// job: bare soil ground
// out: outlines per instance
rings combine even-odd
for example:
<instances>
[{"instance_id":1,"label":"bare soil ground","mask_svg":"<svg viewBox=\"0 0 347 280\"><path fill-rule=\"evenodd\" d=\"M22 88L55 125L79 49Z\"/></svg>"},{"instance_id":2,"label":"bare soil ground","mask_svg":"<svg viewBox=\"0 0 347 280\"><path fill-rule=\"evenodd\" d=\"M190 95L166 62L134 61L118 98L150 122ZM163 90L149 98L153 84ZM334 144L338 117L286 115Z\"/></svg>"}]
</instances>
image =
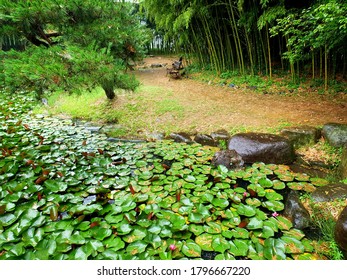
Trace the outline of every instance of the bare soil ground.
<instances>
[{"instance_id":1,"label":"bare soil ground","mask_svg":"<svg viewBox=\"0 0 347 280\"><path fill-rule=\"evenodd\" d=\"M183 107L186 114L183 118L175 119L182 131L189 131L193 127L197 132L206 133L220 129L231 131L237 127L251 128L258 131L267 131L271 128L276 128L288 125L304 125L321 126L328 122L347 123L347 94L343 93L334 96L328 95L320 95L301 91L285 94L266 94L260 93L243 86L236 88L231 88L227 86L213 85L189 78L172 79L166 75L166 67L155 68L149 67L153 64L167 64L169 68L175 58L155 56L145 59L144 64L135 72L142 85L150 87L158 87L170 93L170 98L176 101Z\"/></svg>"}]
</instances>

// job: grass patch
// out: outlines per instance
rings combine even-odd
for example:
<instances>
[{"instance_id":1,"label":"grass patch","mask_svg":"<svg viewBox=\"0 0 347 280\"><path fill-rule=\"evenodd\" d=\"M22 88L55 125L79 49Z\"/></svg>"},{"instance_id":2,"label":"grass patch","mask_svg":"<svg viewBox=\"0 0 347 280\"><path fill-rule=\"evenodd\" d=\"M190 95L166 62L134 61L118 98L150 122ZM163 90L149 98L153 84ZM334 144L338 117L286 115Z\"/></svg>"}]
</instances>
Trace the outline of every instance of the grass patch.
<instances>
[{"instance_id":1,"label":"grass patch","mask_svg":"<svg viewBox=\"0 0 347 280\"><path fill-rule=\"evenodd\" d=\"M145 86L141 86L134 92L129 92L119 91L117 94L117 99L111 101L106 98L102 88L97 88L90 92L86 91L79 94L67 94L59 92L55 92L48 97L48 102L49 106L41 106L34 109L34 114L40 114L59 115L101 123L119 123L124 128L109 132L111 136L115 137L130 136L134 136L140 133L144 130L168 133L180 129L180 122L185 118L185 107L176 100L172 98L172 92L168 91L161 87Z\"/></svg>"},{"instance_id":2,"label":"grass patch","mask_svg":"<svg viewBox=\"0 0 347 280\"><path fill-rule=\"evenodd\" d=\"M48 101L49 107L45 107L41 106L34 109L34 113L41 113L45 112L54 115L67 115L73 118L77 118L96 121L103 118L103 107L97 102L105 96L104 92L99 88L98 88L90 92L84 92L80 94L72 93L74 94L68 94L60 92L56 92L48 96Z\"/></svg>"},{"instance_id":3,"label":"grass patch","mask_svg":"<svg viewBox=\"0 0 347 280\"><path fill-rule=\"evenodd\" d=\"M341 200L336 200L328 204L322 205L316 204L312 205L312 212L311 217L314 225L320 229L321 235L321 240L328 242L329 246L329 250L327 252L329 259L334 260L343 260L344 258L343 254L339 248L339 247L335 241L335 234L336 218L333 217L331 213L340 212L338 209L343 209L345 206L345 201Z\"/></svg>"}]
</instances>

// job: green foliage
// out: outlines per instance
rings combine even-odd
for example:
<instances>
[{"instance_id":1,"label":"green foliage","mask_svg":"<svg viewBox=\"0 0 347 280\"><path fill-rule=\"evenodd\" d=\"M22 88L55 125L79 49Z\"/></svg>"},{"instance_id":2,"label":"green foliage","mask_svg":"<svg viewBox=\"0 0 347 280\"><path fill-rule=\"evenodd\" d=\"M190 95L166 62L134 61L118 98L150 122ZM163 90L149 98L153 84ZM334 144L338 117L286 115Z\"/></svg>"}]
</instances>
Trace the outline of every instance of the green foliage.
<instances>
[{"instance_id":1,"label":"green foliage","mask_svg":"<svg viewBox=\"0 0 347 280\"><path fill-rule=\"evenodd\" d=\"M305 183L302 190L313 191L315 182L308 182L306 177L290 171L287 166L258 163L240 171L230 171L223 166L213 167L210 163L214 153L213 149L196 144L191 145L165 141L136 144L127 142L111 143L101 134L92 136L86 130L72 125L71 121L51 118L35 119L28 115L33 99L29 96L19 98L2 94L0 105L0 119L4 124L0 130L0 259L68 259L72 260L95 259L200 259L206 250L223 254L215 258L250 259L269 259L316 258L310 242L300 230L295 229L290 221L281 215L283 207L283 194L287 188L294 188L288 183Z\"/></svg>"},{"instance_id":2,"label":"green foliage","mask_svg":"<svg viewBox=\"0 0 347 280\"><path fill-rule=\"evenodd\" d=\"M3 84L13 90L17 90L21 82L23 90L36 90L40 96L44 91L53 91L58 88L69 91L73 91L79 88L102 86L110 99L115 97L113 91L115 87L134 90L138 84L133 77L127 74L126 70L135 59L143 57L143 47L149 39L148 33L140 23L140 19L136 16L133 4L103 0L93 1L69 1L63 0L55 1L9 1L1 0L0 23L3 36L21 36L31 46L22 51L1 52L1 58L4 62L4 74L0 77Z\"/></svg>"},{"instance_id":3,"label":"green foliage","mask_svg":"<svg viewBox=\"0 0 347 280\"><path fill-rule=\"evenodd\" d=\"M179 52L184 50L191 61L201 68L213 70L219 75L226 72L237 72L243 75L248 73L266 75L271 79L274 71L291 72L293 82L297 82L303 72L312 74L312 79L325 75L325 93L328 87L328 74L330 80L336 79L337 72L345 76L346 55L344 46L346 45L346 22L347 6L346 1L331 0L323 1L311 1L308 8L288 8L297 5L286 1L270 1L266 0L248 1L233 0L211 1L175 1L143 0L142 4L149 18L155 22L157 28L165 34L164 40ZM311 70L307 71L307 66L311 66Z\"/></svg>"}]
</instances>

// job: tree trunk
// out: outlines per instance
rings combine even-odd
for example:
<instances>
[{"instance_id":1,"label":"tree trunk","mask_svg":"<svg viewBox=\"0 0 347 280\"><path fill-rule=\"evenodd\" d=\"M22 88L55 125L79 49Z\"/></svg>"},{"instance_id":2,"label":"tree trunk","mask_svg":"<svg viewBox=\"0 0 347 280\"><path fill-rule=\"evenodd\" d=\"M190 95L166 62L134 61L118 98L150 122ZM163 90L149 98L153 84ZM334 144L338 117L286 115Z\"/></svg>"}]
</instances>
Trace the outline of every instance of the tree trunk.
<instances>
[{"instance_id":1,"label":"tree trunk","mask_svg":"<svg viewBox=\"0 0 347 280\"><path fill-rule=\"evenodd\" d=\"M102 86L102 87L105 92L106 95L108 99L112 100L116 98L116 94L115 94L113 86L105 85Z\"/></svg>"}]
</instances>

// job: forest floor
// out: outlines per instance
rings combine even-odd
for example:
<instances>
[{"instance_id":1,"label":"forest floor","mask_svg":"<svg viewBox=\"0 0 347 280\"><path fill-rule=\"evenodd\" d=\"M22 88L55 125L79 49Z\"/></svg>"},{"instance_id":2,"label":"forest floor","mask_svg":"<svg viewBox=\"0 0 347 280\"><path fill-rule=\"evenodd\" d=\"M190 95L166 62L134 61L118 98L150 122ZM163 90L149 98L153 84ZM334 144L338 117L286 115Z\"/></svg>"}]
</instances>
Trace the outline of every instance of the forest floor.
<instances>
[{"instance_id":1,"label":"forest floor","mask_svg":"<svg viewBox=\"0 0 347 280\"><path fill-rule=\"evenodd\" d=\"M347 123L347 95L345 91L338 94L319 94L300 89L291 92L282 90L278 93L262 92L245 85L239 85L231 87L227 85L222 86L211 81L205 82L190 76L179 79L172 79L166 75L166 65L170 67L175 57L156 56L145 59L135 72L143 87L141 100L144 106L147 102L147 114L142 115L141 122L148 123L147 129L157 130L164 125L181 131L190 132L209 133L223 128L229 132L244 130L262 131L267 132L287 126L307 125L320 126L330 122ZM117 101L116 107L129 101L125 94ZM154 64L160 64L165 66L156 68L150 66ZM134 98L131 102L138 102Z\"/></svg>"}]
</instances>

